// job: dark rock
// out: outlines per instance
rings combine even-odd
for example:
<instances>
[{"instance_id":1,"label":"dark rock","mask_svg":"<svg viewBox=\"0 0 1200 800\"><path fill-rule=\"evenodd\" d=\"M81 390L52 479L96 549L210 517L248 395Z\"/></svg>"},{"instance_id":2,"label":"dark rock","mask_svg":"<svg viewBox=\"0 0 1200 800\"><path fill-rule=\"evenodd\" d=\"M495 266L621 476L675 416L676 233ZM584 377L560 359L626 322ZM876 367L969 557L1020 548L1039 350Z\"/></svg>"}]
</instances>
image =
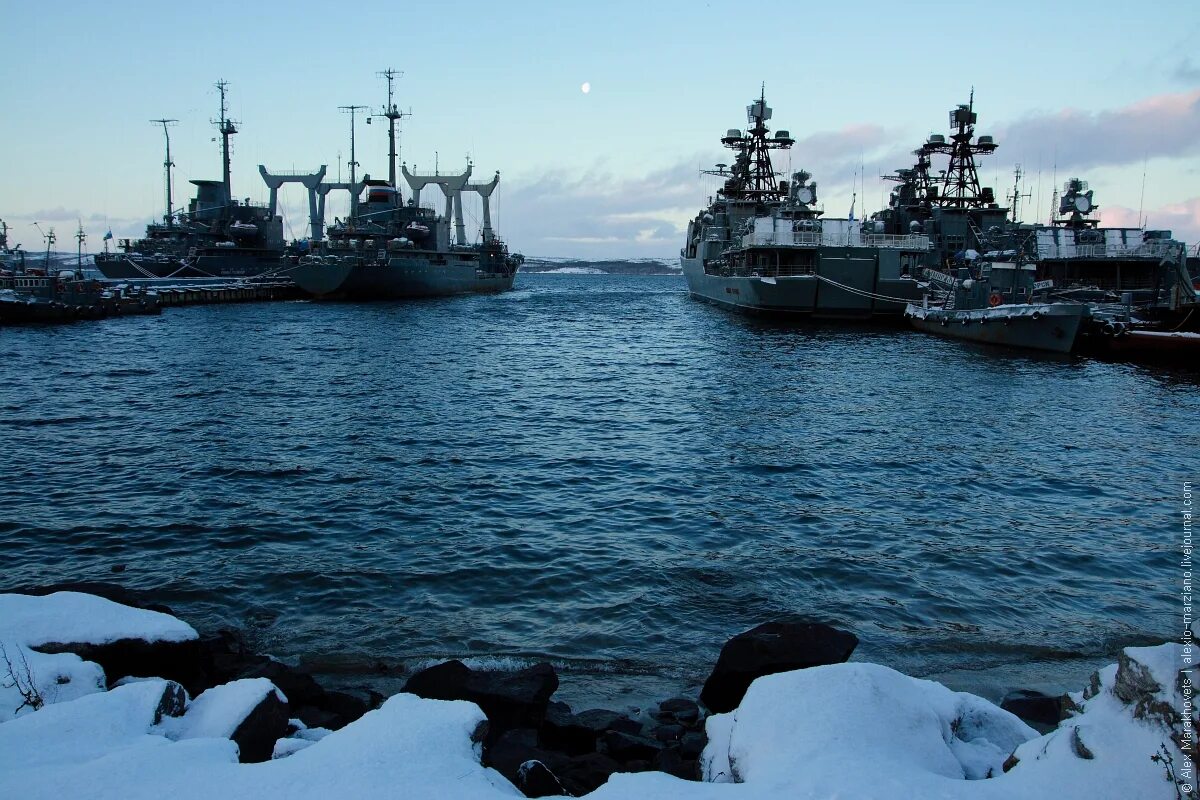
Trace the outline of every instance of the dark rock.
<instances>
[{"instance_id":1,"label":"dark rock","mask_svg":"<svg viewBox=\"0 0 1200 800\"><path fill-rule=\"evenodd\" d=\"M372 708L366 700L349 693L334 691L325 691L316 705L320 708L335 714L338 718L337 726L333 729L338 729L358 719Z\"/></svg>"},{"instance_id":2,"label":"dark rock","mask_svg":"<svg viewBox=\"0 0 1200 800\"><path fill-rule=\"evenodd\" d=\"M1017 690L1006 694L999 707L1040 728L1055 728L1067 715L1062 697L1052 697L1036 691L1028 690Z\"/></svg>"},{"instance_id":3,"label":"dark rock","mask_svg":"<svg viewBox=\"0 0 1200 800\"><path fill-rule=\"evenodd\" d=\"M653 730L653 738L660 742L667 744L678 742L684 734L685 730L681 725L675 724L668 724L659 726Z\"/></svg>"},{"instance_id":4,"label":"dark rock","mask_svg":"<svg viewBox=\"0 0 1200 800\"><path fill-rule=\"evenodd\" d=\"M649 771L652 767L652 762L648 760L635 760L625 763L623 771L632 773Z\"/></svg>"},{"instance_id":5,"label":"dark rock","mask_svg":"<svg viewBox=\"0 0 1200 800\"><path fill-rule=\"evenodd\" d=\"M604 733L600 740L604 752L617 761L626 763L640 760L651 761L662 748L661 744L651 739L632 734L611 730Z\"/></svg>"},{"instance_id":6,"label":"dark rock","mask_svg":"<svg viewBox=\"0 0 1200 800\"><path fill-rule=\"evenodd\" d=\"M700 711L698 704L694 701L686 698L672 698L661 703L654 716L662 721L674 721L686 727L691 727L699 721Z\"/></svg>"},{"instance_id":7,"label":"dark rock","mask_svg":"<svg viewBox=\"0 0 1200 800\"><path fill-rule=\"evenodd\" d=\"M489 744L485 745L482 762L486 766L494 768L515 785L520 786L522 766L531 761L538 761L551 770L566 758L538 747L538 731L528 728L519 728L505 731L500 734Z\"/></svg>"},{"instance_id":8,"label":"dark rock","mask_svg":"<svg viewBox=\"0 0 1200 800\"><path fill-rule=\"evenodd\" d=\"M160 724L164 717L180 717L185 713L188 701L187 694L181 685L173 681L168 681L154 713L153 724Z\"/></svg>"},{"instance_id":9,"label":"dark rock","mask_svg":"<svg viewBox=\"0 0 1200 800\"><path fill-rule=\"evenodd\" d=\"M1002 770L1006 773L1009 771L1019 763L1019 760L1014 753L1007 757L1002 766Z\"/></svg>"},{"instance_id":10,"label":"dark rock","mask_svg":"<svg viewBox=\"0 0 1200 800\"><path fill-rule=\"evenodd\" d=\"M1071 742L1072 748L1077 757L1087 760L1094 760L1094 755L1088 747L1083 743L1078 726L1072 728L1072 735Z\"/></svg>"},{"instance_id":11,"label":"dark rock","mask_svg":"<svg viewBox=\"0 0 1200 800\"><path fill-rule=\"evenodd\" d=\"M448 700L467 700L476 703L486 714L492 727L492 735L497 736L505 730L524 727L538 727L544 719L549 699L558 686L558 678L552 666L544 662L516 672L472 670L460 661L452 660L415 673L406 683L404 691L426 698Z\"/></svg>"},{"instance_id":12,"label":"dark rock","mask_svg":"<svg viewBox=\"0 0 1200 800\"><path fill-rule=\"evenodd\" d=\"M269 659L263 662L252 662L237 673L236 678L268 678L288 699L289 703L296 705L311 705L319 707L325 707L323 700L327 694L310 675L280 662Z\"/></svg>"},{"instance_id":13,"label":"dark rock","mask_svg":"<svg viewBox=\"0 0 1200 800\"><path fill-rule=\"evenodd\" d=\"M239 724L230 738L239 746L239 760L243 763L256 763L270 760L277 740L285 736L289 726L289 714L288 705L278 699L276 691L269 691L259 703Z\"/></svg>"},{"instance_id":14,"label":"dark rock","mask_svg":"<svg viewBox=\"0 0 1200 800\"><path fill-rule=\"evenodd\" d=\"M748 687L756 678L771 674L809 667L846 662L859 642L853 634L823 624L791 622L772 622L760 625L729 640L722 649L718 661L701 691L701 700L712 712L721 713L731 711L739 705Z\"/></svg>"},{"instance_id":15,"label":"dark rock","mask_svg":"<svg viewBox=\"0 0 1200 800\"><path fill-rule=\"evenodd\" d=\"M86 660L99 664L103 669L110 688L120 679L126 677L160 677L181 684L189 693L196 695L209 687L199 641L169 642L164 641L152 642L139 639L123 639L100 645L78 643L51 643L36 647L38 651L49 653L71 652Z\"/></svg>"},{"instance_id":16,"label":"dark rock","mask_svg":"<svg viewBox=\"0 0 1200 800\"><path fill-rule=\"evenodd\" d=\"M621 765L610 757L600 753L590 753L567 759L554 767L554 772L566 790L574 796L579 797L588 794L604 784L613 773L622 771Z\"/></svg>"},{"instance_id":17,"label":"dark rock","mask_svg":"<svg viewBox=\"0 0 1200 800\"><path fill-rule=\"evenodd\" d=\"M602 709L591 709L579 713L576 716L580 723L594 731L599 735L606 731L617 731L630 734L640 734L642 727L641 723L616 712Z\"/></svg>"},{"instance_id":18,"label":"dark rock","mask_svg":"<svg viewBox=\"0 0 1200 800\"><path fill-rule=\"evenodd\" d=\"M542 762L535 760L529 760L518 767L518 779L515 785L528 797L532 798L564 795L566 791L554 773Z\"/></svg>"},{"instance_id":19,"label":"dark rock","mask_svg":"<svg viewBox=\"0 0 1200 800\"><path fill-rule=\"evenodd\" d=\"M340 719L337 715L322 709L310 706L305 706L294 710L294 715L308 728L325 728L331 730L337 729Z\"/></svg>"},{"instance_id":20,"label":"dark rock","mask_svg":"<svg viewBox=\"0 0 1200 800\"><path fill-rule=\"evenodd\" d=\"M700 777L699 763L695 758L689 759L684 757L679 748L672 747L663 750L657 755L652 763L653 768L658 771L665 772L681 779L697 781Z\"/></svg>"},{"instance_id":21,"label":"dark rock","mask_svg":"<svg viewBox=\"0 0 1200 800\"><path fill-rule=\"evenodd\" d=\"M688 732L682 737L679 747L681 756L686 759L698 759L707 743L707 737L705 733L701 732Z\"/></svg>"},{"instance_id":22,"label":"dark rock","mask_svg":"<svg viewBox=\"0 0 1200 800\"><path fill-rule=\"evenodd\" d=\"M548 707L542 724L539 729L540 735L539 739L541 746L547 749L559 751L572 755L579 755L594 751L599 733L581 722L565 703L551 702Z\"/></svg>"}]
</instances>

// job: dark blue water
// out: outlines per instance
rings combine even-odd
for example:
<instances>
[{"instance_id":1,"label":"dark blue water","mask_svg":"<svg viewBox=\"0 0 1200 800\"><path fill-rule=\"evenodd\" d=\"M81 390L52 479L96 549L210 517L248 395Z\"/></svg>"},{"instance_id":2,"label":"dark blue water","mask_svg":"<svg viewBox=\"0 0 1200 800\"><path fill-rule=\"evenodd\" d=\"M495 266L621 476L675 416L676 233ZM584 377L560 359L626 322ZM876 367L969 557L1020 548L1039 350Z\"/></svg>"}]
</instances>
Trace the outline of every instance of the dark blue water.
<instances>
[{"instance_id":1,"label":"dark blue water","mask_svg":"<svg viewBox=\"0 0 1200 800\"><path fill-rule=\"evenodd\" d=\"M610 672L683 687L703 677L725 638L767 618L794 613L850 628L863 639L858 655L920 675L1107 658L1124 644L1165 639L1175 631L1176 509L1184 478L1194 479L1200 402L1196 376L1121 364L1031 357L886 328L777 326L743 319L688 299L677 277L521 275L517 291L500 296L375 305L292 303L171 309L161 316L42 328L0 329L0 535L7 585L90 579L147 589L199 627L243 626L267 651L334 671L457 655L553 658L577 684Z\"/></svg>"}]
</instances>

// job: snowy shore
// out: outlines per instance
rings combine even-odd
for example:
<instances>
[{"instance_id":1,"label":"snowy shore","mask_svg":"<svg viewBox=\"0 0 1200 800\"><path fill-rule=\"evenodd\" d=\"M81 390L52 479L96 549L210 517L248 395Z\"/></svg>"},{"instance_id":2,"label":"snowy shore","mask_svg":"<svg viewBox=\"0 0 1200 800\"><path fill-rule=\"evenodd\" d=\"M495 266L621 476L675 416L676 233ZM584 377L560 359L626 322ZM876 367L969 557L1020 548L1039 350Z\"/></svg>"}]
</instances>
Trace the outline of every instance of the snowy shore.
<instances>
[{"instance_id":1,"label":"snowy shore","mask_svg":"<svg viewBox=\"0 0 1200 800\"><path fill-rule=\"evenodd\" d=\"M703 697L721 712L707 715L685 698L663 703L653 732L628 727L599 711L578 714L550 701L558 679L548 667L499 676L484 675L452 661L413 676L407 692L360 708L257 656L228 656L233 650L206 650L192 627L170 615L73 592L42 596L0 595L0 797L13 798L298 798L494 798L523 796L511 777L529 794L558 792L568 770L603 759L616 765L620 747L634 754L588 796L607 800L819 798L1147 798L1186 798L1195 781L1194 708L1190 706L1190 650L1179 644L1124 649L1117 663L1081 680L1082 690L1062 700L1065 718L1046 735L983 699L869 663L830 663L749 677L735 639L726 647L724 684L711 677ZM758 639L740 638L745 652L761 650L762 637L808 637L803 652L844 661L858 640L823 626L763 627ZM658 771L663 753L684 751L689 740L697 751L698 781ZM603 750L570 757L546 750L546 735L588 737ZM131 652L180 676L171 680L127 664ZM504 747L520 759L522 748L547 755L502 767ZM207 658L204 680L194 678L180 658ZM218 683L235 660L242 676L250 663L258 673Z\"/></svg>"}]
</instances>

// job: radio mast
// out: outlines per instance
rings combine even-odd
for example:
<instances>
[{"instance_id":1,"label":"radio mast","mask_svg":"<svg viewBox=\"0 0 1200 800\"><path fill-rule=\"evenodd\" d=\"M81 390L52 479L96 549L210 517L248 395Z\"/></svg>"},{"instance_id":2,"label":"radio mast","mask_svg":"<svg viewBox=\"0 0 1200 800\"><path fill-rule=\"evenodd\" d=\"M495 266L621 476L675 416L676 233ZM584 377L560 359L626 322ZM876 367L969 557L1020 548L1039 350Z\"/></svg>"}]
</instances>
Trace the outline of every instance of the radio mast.
<instances>
[{"instance_id":1,"label":"radio mast","mask_svg":"<svg viewBox=\"0 0 1200 800\"><path fill-rule=\"evenodd\" d=\"M169 127L177 124L179 120L171 119L156 119L149 122L162 126L166 142L166 153L164 162L166 193L166 213L164 217L164 221L169 228L173 223L172 169L174 165L171 158L170 147Z\"/></svg>"},{"instance_id":2,"label":"radio mast","mask_svg":"<svg viewBox=\"0 0 1200 800\"><path fill-rule=\"evenodd\" d=\"M215 85L220 94L220 119L210 121L217 126L222 139L223 182L226 206L232 204L230 157L230 146L229 137L238 132L234 121L228 118L226 99L226 91L229 83L221 79Z\"/></svg>"}]
</instances>

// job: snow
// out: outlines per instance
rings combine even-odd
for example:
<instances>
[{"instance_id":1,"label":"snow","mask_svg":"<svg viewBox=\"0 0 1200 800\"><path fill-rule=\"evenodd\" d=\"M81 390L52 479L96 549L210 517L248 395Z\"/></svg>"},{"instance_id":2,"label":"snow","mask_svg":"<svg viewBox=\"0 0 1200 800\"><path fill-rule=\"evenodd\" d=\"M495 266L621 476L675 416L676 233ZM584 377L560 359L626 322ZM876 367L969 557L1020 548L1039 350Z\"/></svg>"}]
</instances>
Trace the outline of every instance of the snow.
<instances>
[{"instance_id":1,"label":"snow","mask_svg":"<svg viewBox=\"0 0 1200 800\"><path fill-rule=\"evenodd\" d=\"M705 783L687 782L662 773L617 774L589 797L599 800L792 800L941 798L945 800L1096 800L1100 798L1174 799L1177 792L1151 757L1165 745L1181 772L1185 761L1161 718L1125 703L1113 691L1119 680L1127 691L1151 692L1147 674L1160 688L1139 699L1141 708L1183 708L1177 679L1184 652L1180 644L1126 649L1123 661L1097 672L1088 692L1072 695L1082 709L1044 737L986 700L874 664L848 663L772 675L754 681L738 709L707 718L708 745L702 757ZM130 680L105 692L100 681L71 697L0 721L0 798L60 800L65 797L192 800L337 797L489 800L522 796L501 775L480 765L480 747L472 738L485 717L474 703L427 700L401 693L339 731L303 728L277 741L271 762L239 764L237 745L228 738L246 713L277 688L264 678L241 680L207 690L190 703L183 717L155 720L168 682L158 679ZM45 656L20 642L127 635L132 628L116 624L120 614L100 614L96 630L84 632L71 615L62 615L69 638L48 623L62 610L63 599L43 598L49 609L25 608L29 631L0 616L7 649L29 658L31 669L64 669L97 678L98 668L69 655ZM155 631L180 631L165 623Z\"/></svg>"},{"instance_id":2,"label":"snow","mask_svg":"<svg viewBox=\"0 0 1200 800\"><path fill-rule=\"evenodd\" d=\"M198 638L196 631L189 625L167 614L125 606L97 596L73 592L59 592L42 597L17 594L0 594L0 638L17 633L21 644L32 647L53 643L107 644L122 639L139 639L151 642L183 642Z\"/></svg>"},{"instance_id":3,"label":"snow","mask_svg":"<svg viewBox=\"0 0 1200 800\"><path fill-rule=\"evenodd\" d=\"M198 696L188 707L182 718L164 720L163 729L171 739L207 738L230 738L241 723L263 700L269 693L274 692L280 701L287 702L285 696L267 678L239 679L238 680L209 689Z\"/></svg>"}]
</instances>

